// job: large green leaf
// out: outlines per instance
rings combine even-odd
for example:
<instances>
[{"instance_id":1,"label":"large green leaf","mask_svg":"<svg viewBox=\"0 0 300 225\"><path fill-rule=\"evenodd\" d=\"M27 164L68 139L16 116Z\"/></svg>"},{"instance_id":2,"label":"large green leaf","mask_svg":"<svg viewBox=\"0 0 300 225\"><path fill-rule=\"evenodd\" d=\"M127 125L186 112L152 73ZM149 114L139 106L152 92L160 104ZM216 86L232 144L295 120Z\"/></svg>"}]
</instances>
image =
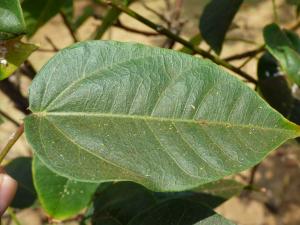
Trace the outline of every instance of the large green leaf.
<instances>
[{"instance_id":1,"label":"large green leaf","mask_svg":"<svg viewBox=\"0 0 300 225\"><path fill-rule=\"evenodd\" d=\"M32 171L33 171L34 184L38 194L38 197L42 206L49 215L54 218L59 219L64 219L75 215L80 212L83 208L87 206L96 190L98 185L94 183L83 183L75 181L74 180L59 176L50 170L36 157L35 157L33 161Z\"/></svg>"},{"instance_id":2,"label":"large green leaf","mask_svg":"<svg viewBox=\"0 0 300 225\"><path fill-rule=\"evenodd\" d=\"M66 8L66 4L72 4L72 1L68 0L24 0L22 4L23 12L27 27L27 34L29 37L33 36L36 31L53 17L58 13L61 9ZM67 7L70 8L71 6Z\"/></svg>"},{"instance_id":3,"label":"large green leaf","mask_svg":"<svg viewBox=\"0 0 300 225\"><path fill-rule=\"evenodd\" d=\"M264 28L264 37L267 47L268 51L277 59L281 66L283 71L287 74L290 79L297 84L300 85L300 56L298 52L294 48L296 47L294 41L290 40L288 35L287 35L280 29L278 25L274 24L270 24Z\"/></svg>"},{"instance_id":4,"label":"large green leaf","mask_svg":"<svg viewBox=\"0 0 300 225\"><path fill-rule=\"evenodd\" d=\"M217 54L220 54L225 37L228 30L236 14L244 0L211 0L211 2L207 4L200 19L200 29L202 37Z\"/></svg>"},{"instance_id":5,"label":"large green leaf","mask_svg":"<svg viewBox=\"0 0 300 225\"><path fill-rule=\"evenodd\" d=\"M178 199L173 199L161 203L147 210L140 214L131 221L130 221L128 225L172 225L176 224L181 225L234 225L234 224L228 220L217 214L212 210L192 200Z\"/></svg>"},{"instance_id":6,"label":"large green leaf","mask_svg":"<svg viewBox=\"0 0 300 225\"><path fill-rule=\"evenodd\" d=\"M5 40L13 38L21 35L25 33L25 25L19 0L1 0L0 3L0 40Z\"/></svg>"},{"instance_id":7,"label":"large green leaf","mask_svg":"<svg viewBox=\"0 0 300 225\"><path fill-rule=\"evenodd\" d=\"M267 154L288 139L299 135L299 127L291 123L270 107L248 87L236 78L209 61L200 59L174 51L149 47L138 44L107 41L92 41L78 44L61 51L40 71L30 87L30 107L32 114L25 119L25 130L28 141L43 162L59 174L83 181L99 182L125 180L136 182L156 191L175 191L189 189L246 169L261 161Z\"/></svg>"},{"instance_id":8,"label":"large green leaf","mask_svg":"<svg viewBox=\"0 0 300 225\"><path fill-rule=\"evenodd\" d=\"M20 209L30 207L35 201L37 197L36 192L34 188L31 169L32 161L32 159L28 157L20 157L15 159L5 166L5 171L18 182L18 187L15 198L11 204L11 207L18 208Z\"/></svg>"},{"instance_id":9,"label":"large green leaf","mask_svg":"<svg viewBox=\"0 0 300 225\"><path fill-rule=\"evenodd\" d=\"M0 80L2 80L13 74L19 67L31 54L33 52L38 48L37 46L33 44L25 43L21 42L19 38L15 39L13 39L5 41L3 41L2 46L2 51L4 51L3 56L0 63Z\"/></svg>"}]
</instances>

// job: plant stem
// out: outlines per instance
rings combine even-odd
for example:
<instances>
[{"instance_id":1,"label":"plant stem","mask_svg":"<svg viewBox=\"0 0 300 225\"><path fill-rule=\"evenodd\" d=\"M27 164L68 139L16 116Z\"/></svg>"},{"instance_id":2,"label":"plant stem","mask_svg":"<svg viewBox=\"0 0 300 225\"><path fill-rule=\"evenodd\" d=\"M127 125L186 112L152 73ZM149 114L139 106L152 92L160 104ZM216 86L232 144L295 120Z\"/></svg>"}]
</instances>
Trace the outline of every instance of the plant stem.
<instances>
[{"instance_id":1,"label":"plant stem","mask_svg":"<svg viewBox=\"0 0 300 225\"><path fill-rule=\"evenodd\" d=\"M275 0L272 0L273 13L274 17L274 22L277 23L278 23L278 15L277 11L276 4Z\"/></svg>"},{"instance_id":2,"label":"plant stem","mask_svg":"<svg viewBox=\"0 0 300 225\"><path fill-rule=\"evenodd\" d=\"M213 55L200 48L199 48L188 41L175 34L161 25L158 25L152 22L141 15L132 10L125 6L121 3L119 3L113 0L111 1L107 0L106 3L125 13L131 17L132 17L151 28L158 32L179 43L199 54L205 58L207 58L220 65L236 73L247 80L252 83L257 84L257 82L255 79L245 72L225 61L216 56Z\"/></svg>"},{"instance_id":3,"label":"plant stem","mask_svg":"<svg viewBox=\"0 0 300 225\"><path fill-rule=\"evenodd\" d=\"M17 225L21 225L20 221L18 219L16 216L16 215L12 208L9 207L7 210L14 223Z\"/></svg>"},{"instance_id":4,"label":"plant stem","mask_svg":"<svg viewBox=\"0 0 300 225\"><path fill-rule=\"evenodd\" d=\"M24 130L24 125L23 123L18 127L17 131L14 132L9 139L7 143L4 147L0 153L0 164L1 164L3 160L12 147L21 136L23 134Z\"/></svg>"},{"instance_id":5,"label":"plant stem","mask_svg":"<svg viewBox=\"0 0 300 225\"><path fill-rule=\"evenodd\" d=\"M5 112L0 109L0 115L1 115L8 120L14 124L14 125L19 126L19 123Z\"/></svg>"},{"instance_id":6,"label":"plant stem","mask_svg":"<svg viewBox=\"0 0 300 225\"><path fill-rule=\"evenodd\" d=\"M264 51L265 49L265 45L262 45L256 49L252 50L239 54L234 55L224 58L225 61L230 61L243 59L243 58L255 56L260 53Z\"/></svg>"}]
</instances>

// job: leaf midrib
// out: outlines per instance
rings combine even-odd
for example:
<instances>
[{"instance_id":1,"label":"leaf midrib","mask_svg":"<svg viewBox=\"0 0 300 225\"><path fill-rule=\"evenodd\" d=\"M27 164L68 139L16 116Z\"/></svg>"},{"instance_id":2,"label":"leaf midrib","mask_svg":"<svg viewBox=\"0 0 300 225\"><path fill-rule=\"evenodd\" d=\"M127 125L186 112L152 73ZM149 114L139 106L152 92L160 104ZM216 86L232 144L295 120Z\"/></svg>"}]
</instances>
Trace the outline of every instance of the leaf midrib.
<instances>
[{"instance_id":1,"label":"leaf midrib","mask_svg":"<svg viewBox=\"0 0 300 225\"><path fill-rule=\"evenodd\" d=\"M100 117L119 118L137 120L152 121L161 122L165 122L190 123L200 125L214 125L229 128L233 127L235 128L258 129L262 131L286 132L299 133L298 129L287 128L269 127L265 127L254 124L237 124L228 122L220 121L207 120L203 119L198 120L188 119L175 118L165 117L150 116L144 115L138 115L118 114L108 113L86 112L33 112L32 114L33 116L42 117L56 116L67 117L74 116L74 117L78 116L87 117Z\"/></svg>"}]
</instances>

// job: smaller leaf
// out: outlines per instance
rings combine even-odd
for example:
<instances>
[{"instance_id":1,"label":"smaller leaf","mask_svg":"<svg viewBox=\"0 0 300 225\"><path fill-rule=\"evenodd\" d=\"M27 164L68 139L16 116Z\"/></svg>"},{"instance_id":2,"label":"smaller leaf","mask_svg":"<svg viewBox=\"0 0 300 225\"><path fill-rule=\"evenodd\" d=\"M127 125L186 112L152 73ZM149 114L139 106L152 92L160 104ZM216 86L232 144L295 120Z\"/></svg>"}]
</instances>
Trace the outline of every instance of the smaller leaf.
<instances>
[{"instance_id":1,"label":"smaller leaf","mask_svg":"<svg viewBox=\"0 0 300 225\"><path fill-rule=\"evenodd\" d=\"M94 34L92 39L101 39L107 30L115 23L119 16L120 16L121 12L120 10L115 8L110 8L104 17L101 24L97 29ZM119 2L123 3L126 6L130 5L134 0L123 0Z\"/></svg>"},{"instance_id":2,"label":"smaller leaf","mask_svg":"<svg viewBox=\"0 0 300 225\"><path fill-rule=\"evenodd\" d=\"M93 15L94 11L92 7L90 6L88 6L84 8L82 14L76 18L76 19L72 25L72 29L75 31L90 17Z\"/></svg>"},{"instance_id":3,"label":"smaller leaf","mask_svg":"<svg viewBox=\"0 0 300 225\"><path fill-rule=\"evenodd\" d=\"M278 25L274 24L270 24L264 28L264 37L267 47L268 51L277 59L281 66L282 70L286 73L290 80L291 80L300 86L300 55L294 50L294 46L292 42L284 32L280 29Z\"/></svg>"},{"instance_id":4,"label":"smaller leaf","mask_svg":"<svg viewBox=\"0 0 300 225\"><path fill-rule=\"evenodd\" d=\"M23 17L22 11L19 0L1 0L0 3L0 40L5 40L17 37L25 33L25 23Z\"/></svg>"},{"instance_id":5,"label":"smaller leaf","mask_svg":"<svg viewBox=\"0 0 300 225\"><path fill-rule=\"evenodd\" d=\"M97 188L98 184L92 183L85 183L79 182L60 176L49 170L36 156L33 161L33 167L32 165L34 184L38 194L38 197L42 206L48 214L54 218L59 219L65 219L72 216L77 214L81 210L87 206L91 199Z\"/></svg>"},{"instance_id":6,"label":"smaller leaf","mask_svg":"<svg viewBox=\"0 0 300 225\"><path fill-rule=\"evenodd\" d=\"M202 36L199 34L196 35L189 40L189 42L196 46L200 44L202 40ZM180 51L187 54L192 54L194 53L193 50L189 49L191 48L184 47L183 48L178 51Z\"/></svg>"},{"instance_id":7,"label":"smaller leaf","mask_svg":"<svg viewBox=\"0 0 300 225\"><path fill-rule=\"evenodd\" d=\"M18 187L16 195L12 203L11 202L11 207L21 209L29 207L35 202L36 198L36 192L34 188L31 169L32 159L28 157L20 157L15 159L5 166L5 171L18 182Z\"/></svg>"},{"instance_id":8,"label":"smaller leaf","mask_svg":"<svg viewBox=\"0 0 300 225\"><path fill-rule=\"evenodd\" d=\"M259 90L262 95L269 104L275 109L279 112L286 117L289 115L293 102L293 98L290 87L287 81L285 76L280 72L276 59L271 55L269 53L265 53L258 61L258 84Z\"/></svg>"},{"instance_id":9,"label":"smaller leaf","mask_svg":"<svg viewBox=\"0 0 300 225\"><path fill-rule=\"evenodd\" d=\"M221 53L223 43L227 32L236 14L244 0L211 0L211 2L206 6L200 19L200 28L201 34L203 38L208 44L217 54Z\"/></svg>"},{"instance_id":10,"label":"smaller leaf","mask_svg":"<svg viewBox=\"0 0 300 225\"><path fill-rule=\"evenodd\" d=\"M181 225L207 225L211 224L226 225L233 225L233 223L229 221L217 214L212 210L195 201L182 199L173 199L166 201L162 202L147 210L143 212L133 219L128 225L172 225L176 224Z\"/></svg>"},{"instance_id":11,"label":"smaller leaf","mask_svg":"<svg viewBox=\"0 0 300 225\"><path fill-rule=\"evenodd\" d=\"M223 179L221 180L202 185L195 189L192 190L195 192L199 192L209 194L213 196L217 196L227 200L230 198L231 198L236 195L239 195L245 187L245 185L234 180L229 180Z\"/></svg>"},{"instance_id":12,"label":"smaller leaf","mask_svg":"<svg viewBox=\"0 0 300 225\"><path fill-rule=\"evenodd\" d=\"M23 12L27 27L27 37L31 37L35 34L38 29L46 23L60 11L65 5L65 0L42 0L44 1L36 0L24 0L22 4Z\"/></svg>"},{"instance_id":13,"label":"smaller leaf","mask_svg":"<svg viewBox=\"0 0 300 225\"><path fill-rule=\"evenodd\" d=\"M3 52L2 58L0 58L0 80L2 80L6 78L12 74L31 54L34 51L38 48L36 45L21 42L19 38L18 39L14 39L5 41L2 42L1 49L2 54Z\"/></svg>"}]
</instances>

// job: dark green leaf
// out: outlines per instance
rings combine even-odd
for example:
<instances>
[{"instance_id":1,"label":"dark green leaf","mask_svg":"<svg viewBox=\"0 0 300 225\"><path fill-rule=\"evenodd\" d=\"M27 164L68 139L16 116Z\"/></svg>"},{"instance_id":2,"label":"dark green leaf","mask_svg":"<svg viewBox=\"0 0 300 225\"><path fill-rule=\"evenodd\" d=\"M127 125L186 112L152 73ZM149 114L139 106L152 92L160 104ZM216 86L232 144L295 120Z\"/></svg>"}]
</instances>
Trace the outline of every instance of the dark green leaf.
<instances>
[{"instance_id":1,"label":"dark green leaf","mask_svg":"<svg viewBox=\"0 0 300 225\"><path fill-rule=\"evenodd\" d=\"M23 18L22 11L19 0L1 0L0 3L0 40L5 40L17 37L25 33L25 23Z\"/></svg>"},{"instance_id":2,"label":"dark green leaf","mask_svg":"<svg viewBox=\"0 0 300 225\"><path fill-rule=\"evenodd\" d=\"M285 76L279 71L278 65L276 59L268 53L266 53L259 59L258 64L258 76L259 80L258 84L259 90L265 99L272 107L278 111L283 115L287 117L290 113L293 102L293 98L290 87L287 81Z\"/></svg>"},{"instance_id":3,"label":"dark green leaf","mask_svg":"<svg viewBox=\"0 0 300 225\"><path fill-rule=\"evenodd\" d=\"M290 4L296 5L300 5L300 0L288 0L286 1Z\"/></svg>"},{"instance_id":4,"label":"dark green leaf","mask_svg":"<svg viewBox=\"0 0 300 225\"><path fill-rule=\"evenodd\" d=\"M264 27L264 37L267 47L268 51L277 59L281 66L283 71L285 72L292 81L299 85L300 83L300 57L299 53L294 50L294 46L292 42L284 32L276 24L272 24Z\"/></svg>"},{"instance_id":5,"label":"dark green leaf","mask_svg":"<svg viewBox=\"0 0 300 225\"><path fill-rule=\"evenodd\" d=\"M88 6L84 8L82 13L81 15L77 17L72 26L74 31L76 31L88 18L92 16L94 12L92 7L90 6Z\"/></svg>"},{"instance_id":6,"label":"dark green leaf","mask_svg":"<svg viewBox=\"0 0 300 225\"><path fill-rule=\"evenodd\" d=\"M10 162L9 164L5 166L5 171L18 182L18 187L16 195L12 203L11 202L11 207L21 209L29 207L35 202L36 198L36 192L33 185L32 174L31 169L32 159L27 157L19 157Z\"/></svg>"},{"instance_id":7,"label":"dark green leaf","mask_svg":"<svg viewBox=\"0 0 300 225\"><path fill-rule=\"evenodd\" d=\"M140 212L152 206L157 202L153 194L142 186L129 182L118 182L120 183L113 184L109 186L103 191L98 193L94 202L94 207L93 224L102 224L104 225L103 220L106 220L107 217L114 219L112 220L121 224L126 224L135 216Z\"/></svg>"},{"instance_id":8,"label":"dark green leaf","mask_svg":"<svg viewBox=\"0 0 300 225\"><path fill-rule=\"evenodd\" d=\"M66 2L69 2L69 0L24 0L22 4L23 11L25 20L27 25L27 34L29 37L33 36L36 31L58 13L63 8L61 7L65 7Z\"/></svg>"},{"instance_id":9,"label":"dark green leaf","mask_svg":"<svg viewBox=\"0 0 300 225\"><path fill-rule=\"evenodd\" d=\"M38 48L36 45L21 42L19 39L10 39L12 40L3 41L1 46L3 53L3 58L0 58L1 62L0 63L0 80L2 80L13 74L19 67L31 54L33 52Z\"/></svg>"},{"instance_id":10,"label":"dark green leaf","mask_svg":"<svg viewBox=\"0 0 300 225\"><path fill-rule=\"evenodd\" d=\"M91 181L98 182L127 180L139 183L153 190L160 191L176 191L194 188L244 170L258 163L270 152L288 139L299 135L299 127L289 122L266 103L252 90L239 80L209 61L200 59L174 51L144 46L139 44L108 41L93 41L77 44L58 53L37 75L30 88L30 108L33 113L25 119L25 128L27 139L42 161L59 174L82 181Z\"/></svg>"},{"instance_id":11,"label":"dark green leaf","mask_svg":"<svg viewBox=\"0 0 300 225\"><path fill-rule=\"evenodd\" d=\"M40 202L42 206L49 215L54 218L61 219L65 219L74 215L80 212L83 208L87 206L96 190L98 185L93 183L83 183L79 182L60 176L49 170L36 156L33 161L33 166L32 168L33 172L34 184L37 191Z\"/></svg>"},{"instance_id":12,"label":"dark green leaf","mask_svg":"<svg viewBox=\"0 0 300 225\"><path fill-rule=\"evenodd\" d=\"M161 203L155 206L150 209L145 211L133 219L128 225L172 225L176 224L181 225L232 225L234 224L217 214L215 212L199 203L195 202L191 200L177 199L173 199Z\"/></svg>"},{"instance_id":13,"label":"dark green leaf","mask_svg":"<svg viewBox=\"0 0 300 225\"><path fill-rule=\"evenodd\" d=\"M211 2L206 6L200 19L200 28L201 34L203 38L214 51L218 54L220 54L225 37L228 30L236 14L244 0L211 0Z\"/></svg>"}]
</instances>

